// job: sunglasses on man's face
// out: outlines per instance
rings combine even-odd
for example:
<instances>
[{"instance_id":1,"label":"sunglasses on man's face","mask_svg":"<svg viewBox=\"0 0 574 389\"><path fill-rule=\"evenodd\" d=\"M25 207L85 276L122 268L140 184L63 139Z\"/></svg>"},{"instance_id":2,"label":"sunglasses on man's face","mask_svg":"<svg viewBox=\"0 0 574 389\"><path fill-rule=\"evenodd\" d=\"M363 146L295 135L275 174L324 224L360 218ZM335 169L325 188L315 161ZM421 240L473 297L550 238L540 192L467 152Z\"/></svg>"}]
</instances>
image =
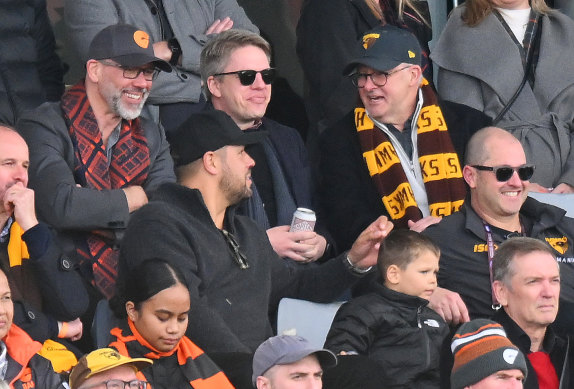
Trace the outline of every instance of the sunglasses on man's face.
<instances>
[{"instance_id":1,"label":"sunglasses on man's face","mask_svg":"<svg viewBox=\"0 0 574 389\"><path fill-rule=\"evenodd\" d=\"M276 76L276 69L272 68L268 68L260 71L250 70L242 70L230 72L220 73L215 74L212 76L217 76L232 75L236 74L238 77L240 82L243 86L247 86L252 85L255 81L257 73L260 73L262 78L263 82L267 85L271 84L274 80Z\"/></svg>"},{"instance_id":2,"label":"sunglasses on man's face","mask_svg":"<svg viewBox=\"0 0 574 389\"><path fill-rule=\"evenodd\" d=\"M535 169L535 165L522 165L518 167L502 166L494 166L494 167L479 165L470 165L474 168L484 171L493 171L498 182L505 182L511 179L516 170L521 181L528 181L533 175Z\"/></svg>"}]
</instances>

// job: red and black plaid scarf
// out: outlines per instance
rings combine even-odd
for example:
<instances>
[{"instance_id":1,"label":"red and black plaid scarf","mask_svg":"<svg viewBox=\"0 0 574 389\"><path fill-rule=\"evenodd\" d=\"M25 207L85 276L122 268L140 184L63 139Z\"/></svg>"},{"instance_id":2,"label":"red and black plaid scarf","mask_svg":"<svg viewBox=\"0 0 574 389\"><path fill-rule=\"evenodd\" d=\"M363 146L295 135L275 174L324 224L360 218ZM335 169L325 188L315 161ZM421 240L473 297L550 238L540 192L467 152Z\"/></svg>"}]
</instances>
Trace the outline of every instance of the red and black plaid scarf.
<instances>
[{"instance_id":1,"label":"red and black plaid scarf","mask_svg":"<svg viewBox=\"0 0 574 389\"><path fill-rule=\"evenodd\" d=\"M431 215L439 217L450 215L462 206L466 192L458 156L451 141L443 115L431 86L424 79L422 89L424 102L416 124L419 159ZM381 197L382 202L394 224L401 228L408 228L408 220L416 221L422 218L422 214L417 205L412 188L408 181L396 151L386 133L376 127L371 119L367 116L364 108L355 108L355 122L364 159L372 179Z\"/></svg>"},{"instance_id":2,"label":"red and black plaid scarf","mask_svg":"<svg viewBox=\"0 0 574 389\"><path fill-rule=\"evenodd\" d=\"M196 345L188 337L184 336L174 348L168 352L161 352L153 348L140 334L131 320L127 318L127 324L120 327L113 328L110 332L116 339L110 343L110 347L114 348L122 355L133 358L140 357L148 358L157 361L162 358L168 357L176 353L178 362L182 369L184 375L189 382L191 388L206 389L233 389L234 387L229 381L227 377L213 361ZM137 373L139 380L147 380L141 371ZM153 385L147 385L151 389Z\"/></svg>"},{"instance_id":3,"label":"red and black plaid scarf","mask_svg":"<svg viewBox=\"0 0 574 389\"><path fill-rule=\"evenodd\" d=\"M140 125L139 119L129 121L123 120L118 141L114 147L112 155L112 162L108 161L106 151L98 125L88 99L83 80L66 92L62 98L61 106L69 125L69 133L75 150L74 173L76 183L83 187L100 190L124 188L133 185L142 185L148 176L150 163L149 152L144 132ZM111 235L103 231L93 231L86 236L87 249L79 248L77 253L92 263L93 277L93 283L106 298L111 298L115 291L115 282L117 274L117 262L119 251L113 247L112 239L105 239L106 235Z\"/></svg>"}]
</instances>

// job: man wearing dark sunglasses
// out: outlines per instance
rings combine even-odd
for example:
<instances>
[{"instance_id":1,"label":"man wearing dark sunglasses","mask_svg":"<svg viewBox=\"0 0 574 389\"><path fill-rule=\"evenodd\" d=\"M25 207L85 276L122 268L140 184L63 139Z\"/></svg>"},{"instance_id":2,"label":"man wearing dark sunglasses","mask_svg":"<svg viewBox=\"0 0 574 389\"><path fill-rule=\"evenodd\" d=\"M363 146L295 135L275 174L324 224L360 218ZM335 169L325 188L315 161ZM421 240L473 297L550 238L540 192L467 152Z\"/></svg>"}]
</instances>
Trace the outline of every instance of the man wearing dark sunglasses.
<instances>
[{"instance_id":1,"label":"man wearing dark sunglasses","mask_svg":"<svg viewBox=\"0 0 574 389\"><path fill-rule=\"evenodd\" d=\"M295 210L299 207L315 209L317 204L312 192L310 167L305 146L299 134L295 129L285 126L264 116L271 97L271 86L277 72L270 65L271 49L269 43L258 35L248 31L232 30L223 32L206 44L202 52L200 68L206 97L210 103L207 109L217 109L226 112L243 131L269 134L267 138L260 143L247 146L247 151L256 162L252 171L253 181L253 194L239 209L240 213L250 216L262 229L266 230L273 247L280 256L302 263L312 262L324 256L327 246L327 234L323 219L319 214L316 231L290 231L289 227Z\"/></svg>"},{"instance_id":2,"label":"man wearing dark sunglasses","mask_svg":"<svg viewBox=\"0 0 574 389\"><path fill-rule=\"evenodd\" d=\"M164 132L156 123L140 118L140 113L152 87L153 81L160 71L171 72L170 64L154 56L153 43L147 33L131 25L120 24L107 27L95 36L89 48L89 59L86 63L86 77L67 91L59 103L45 104L22 119L17 126L30 146L30 186L36 191L36 203L39 217L57 230L61 242L70 254L82 263L82 274L95 288L91 296L111 297L114 291L119 239L127 224L130 214L147 202L149 192L162 183L175 181L173 166Z\"/></svg>"},{"instance_id":3,"label":"man wearing dark sunglasses","mask_svg":"<svg viewBox=\"0 0 574 389\"><path fill-rule=\"evenodd\" d=\"M471 191L461 211L442 219L440 223L426 229L423 233L432 238L441 247L441 258L438 279L439 286L431 298L431 304L448 322L457 323L480 317L490 318L496 311L492 308L500 305L493 299L490 266L494 258L494 251L503 241L516 236L527 236L547 242L551 247L559 264L562 281L561 299L567 304L574 302L574 219L566 217L564 210L527 197L535 167L527 163L524 151L519 141L507 131L493 127L488 127L477 132L470 140L467 147L466 164L463 169L463 176Z\"/></svg>"}]
</instances>

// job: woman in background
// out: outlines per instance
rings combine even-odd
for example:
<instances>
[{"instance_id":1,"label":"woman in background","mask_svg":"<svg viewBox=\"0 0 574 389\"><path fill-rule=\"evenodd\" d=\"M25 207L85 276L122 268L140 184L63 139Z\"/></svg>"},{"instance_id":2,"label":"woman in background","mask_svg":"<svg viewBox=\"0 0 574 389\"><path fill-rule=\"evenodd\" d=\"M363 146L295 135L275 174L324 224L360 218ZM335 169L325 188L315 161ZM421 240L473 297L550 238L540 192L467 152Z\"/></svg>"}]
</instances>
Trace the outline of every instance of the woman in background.
<instances>
[{"instance_id":1,"label":"woman in background","mask_svg":"<svg viewBox=\"0 0 574 389\"><path fill-rule=\"evenodd\" d=\"M574 62L574 21L558 11L551 10L543 0L468 0L453 11L431 57L439 67L437 81L439 95L444 99L467 105L483 112L493 119L494 125L506 129L519 139L524 148L528 162L537 166L534 175L530 181L537 184L531 190L559 193L574 192L574 152L571 147L574 134L574 74L571 67Z\"/></svg>"}]
</instances>

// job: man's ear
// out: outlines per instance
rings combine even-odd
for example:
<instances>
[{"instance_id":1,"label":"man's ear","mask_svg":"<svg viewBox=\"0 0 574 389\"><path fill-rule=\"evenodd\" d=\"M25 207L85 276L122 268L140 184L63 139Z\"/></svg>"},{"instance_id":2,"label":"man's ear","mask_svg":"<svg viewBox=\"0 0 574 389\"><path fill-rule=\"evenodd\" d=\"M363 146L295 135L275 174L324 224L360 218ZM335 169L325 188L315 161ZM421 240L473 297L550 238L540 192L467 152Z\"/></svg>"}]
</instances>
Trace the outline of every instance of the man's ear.
<instances>
[{"instance_id":1,"label":"man's ear","mask_svg":"<svg viewBox=\"0 0 574 389\"><path fill-rule=\"evenodd\" d=\"M101 70L103 66L102 64L95 60L91 59L87 61L86 66L86 78L88 78L91 82L96 83L98 82L101 77Z\"/></svg>"},{"instance_id":2,"label":"man's ear","mask_svg":"<svg viewBox=\"0 0 574 389\"><path fill-rule=\"evenodd\" d=\"M462 170L464 180L465 180L471 189L475 189L477 185L476 183L477 179L477 174L476 169L466 164L463 168L463 172Z\"/></svg>"},{"instance_id":3,"label":"man's ear","mask_svg":"<svg viewBox=\"0 0 574 389\"><path fill-rule=\"evenodd\" d=\"M413 85L419 86L421 81L422 70L420 66L416 65L412 65L408 70L409 71L411 76L411 80L409 84L415 86Z\"/></svg>"},{"instance_id":4,"label":"man's ear","mask_svg":"<svg viewBox=\"0 0 574 389\"><path fill-rule=\"evenodd\" d=\"M202 160L204 168L209 174L214 175L218 173L220 164L218 155L214 152L212 151L208 151L203 155Z\"/></svg>"},{"instance_id":5,"label":"man's ear","mask_svg":"<svg viewBox=\"0 0 574 389\"><path fill-rule=\"evenodd\" d=\"M499 303L503 306L507 306L508 302L508 289L504 283L500 281L497 280L493 282L493 290L494 296Z\"/></svg>"},{"instance_id":6,"label":"man's ear","mask_svg":"<svg viewBox=\"0 0 574 389\"><path fill-rule=\"evenodd\" d=\"M222 94L220 88L221 83L219 79L217 77L213 76L209 76L206 81L207 87L213 97L221 98Z\"/></svg>"},{"instance_id":7,"label":"man's ear","mask_svg":"<svg viewBox=\"0 0 574 389\"><path fill-rule=\"evenodd\" d=\"M393 264L387 268L386 275L386 280L384 280L388 282L392 285L395 285L399 283L401 278L401 274L402 274L401 270L397 265Z\"/></svg>"},{"instance_id":8,"label":"man's ear","mask_svg":"<svg viewBox=\"0 0 574 389\"><path fill-rule=\"evenodd\" d=\"M262 376L258 376L256 382L256 388L259 389L271 389L271 385L270 380L266 377Z\"/></svg>"}]
</instances>

